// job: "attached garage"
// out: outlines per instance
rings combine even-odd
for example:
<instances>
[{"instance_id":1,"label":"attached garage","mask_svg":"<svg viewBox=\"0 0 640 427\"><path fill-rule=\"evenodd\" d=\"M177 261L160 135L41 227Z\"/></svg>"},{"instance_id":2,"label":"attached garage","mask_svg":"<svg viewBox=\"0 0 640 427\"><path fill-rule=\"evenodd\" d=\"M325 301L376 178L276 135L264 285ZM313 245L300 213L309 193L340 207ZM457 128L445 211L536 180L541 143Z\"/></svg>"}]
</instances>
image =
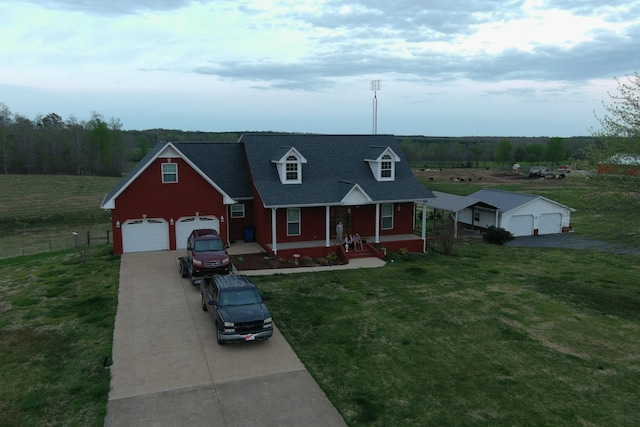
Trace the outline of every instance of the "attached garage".
<instances>
[{"instance_id":1,"label":"attached garage","mask_svg":"<svg viewBox=\"0 0 640 427\"><path fill-rule=\"evenodd\" d=\"M169 228L168 223L163 219L159 218L126 220L121 227L122 231L123 253L168 250L170 245L169 238Z\"/></svg>"},{"instance_id":2,"label":"attached garage","mask_svg":"<svg viewBox=\"0 0 640 427\"><path fill-rule=\"evenodd\" d=\"M195 217L183 217L178 219L175 224L176 242L176 249L185 249L187 240L192 231L196 229L213 229L219 232L219 221L217 217L213 216L197 216Z\"/></svg>"}]
</instances>

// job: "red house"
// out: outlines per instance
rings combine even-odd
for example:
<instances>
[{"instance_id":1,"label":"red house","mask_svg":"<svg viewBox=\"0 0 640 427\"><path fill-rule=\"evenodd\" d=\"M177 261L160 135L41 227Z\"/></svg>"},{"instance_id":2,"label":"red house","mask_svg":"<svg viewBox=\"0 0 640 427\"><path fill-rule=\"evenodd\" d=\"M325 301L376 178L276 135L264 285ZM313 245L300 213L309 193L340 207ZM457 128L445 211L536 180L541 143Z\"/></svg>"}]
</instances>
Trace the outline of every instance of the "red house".
<instances>
[{"instance_id":1,"label":"red house","mask_svg":"<svg viewBox=\"0 0 640 427\"><path fill-rule=\"evenodd\" d=\"M114 253L184 249L189 232L197 228L215 228L229 245L239 240L256 241L269 254L289 258L295 253L312 257L323 256L336 251L336 223L342 221L345 234L358 232L372 248L383 246L392 251L404 248L412 252L423 252L426 246L424 236L415 236L415 202L426 205L426 200L436 197L415 178L393 135L244 134L237 143L160 143L104 197L101 208L111 210L114 246Z\"/></svg>"}]
</instances>

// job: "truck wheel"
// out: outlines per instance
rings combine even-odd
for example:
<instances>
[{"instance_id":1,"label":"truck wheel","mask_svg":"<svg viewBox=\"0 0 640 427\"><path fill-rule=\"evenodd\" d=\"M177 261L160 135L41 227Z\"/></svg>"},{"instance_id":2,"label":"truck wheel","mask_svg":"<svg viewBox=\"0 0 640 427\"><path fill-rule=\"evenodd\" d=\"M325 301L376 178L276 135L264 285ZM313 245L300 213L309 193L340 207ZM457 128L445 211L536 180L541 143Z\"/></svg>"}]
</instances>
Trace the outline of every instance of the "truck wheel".
<instances>
[{"instance_id":1,"label":"truck wheel","mask_svg":"<svg viewBox=\"0 0 640 427\"><path fill-rule=\"evenodd\" d=\"M223 345L224 343L222 339L222 334L217 324L216 325L216 334L217 342L219 345Z\"/></svg>"},{"instance_id":2,"label":"truck wheel","mask_svg":"<svg viewBox=\"0 0 640 427\"><path fill-rule=\"evenodd\" d=\"M204 294L201 294L201 306L203 311L208 311L208 308L206 304Z\"/></svg>"},{"instance_id":3,"label":"truck wheel","mask_svg":"<svg viewBox=\"0 0 640 427\"><path fill-rule=\"evenodd\" d=\"M184 278L188 277L188 270L186 266L186 263L184 259L181 259L180 262L180 273L182 278Z\"/></svg>"}]
</instances>

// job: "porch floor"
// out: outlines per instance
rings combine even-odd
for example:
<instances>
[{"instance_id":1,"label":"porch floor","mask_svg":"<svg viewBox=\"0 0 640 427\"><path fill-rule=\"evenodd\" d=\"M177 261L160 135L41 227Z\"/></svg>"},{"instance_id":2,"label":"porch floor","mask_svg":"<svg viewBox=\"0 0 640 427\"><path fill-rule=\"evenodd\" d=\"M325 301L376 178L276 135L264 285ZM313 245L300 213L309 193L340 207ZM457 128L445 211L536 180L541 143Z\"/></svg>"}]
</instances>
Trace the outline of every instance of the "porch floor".
<instances>
[{"instance_id":1,"label":"porch floor","mask_svg":"<svg viewBox=\"0 0 640 427\"><path fill-rule=\"evenodd\" d=\"M254 242L236 241L229 247L227 252L231 255L235 255L253 253L259 253L265 251L258 243ZM326 240L322 240L291 242L287 242L277 243L277 250L283 250L298 249L322 247L326 247ZM384 244L386 242L391 242L417 240L422 240L422 237L411 234L403 234L405 235L380 236L380 244ZM370 236L361 237L369 243L374 243L374 238ZM338 246L338 242L332 241L330 246ZM269 250L273 249L271 244L267 245Z\"/></svg>"}]
</instances>

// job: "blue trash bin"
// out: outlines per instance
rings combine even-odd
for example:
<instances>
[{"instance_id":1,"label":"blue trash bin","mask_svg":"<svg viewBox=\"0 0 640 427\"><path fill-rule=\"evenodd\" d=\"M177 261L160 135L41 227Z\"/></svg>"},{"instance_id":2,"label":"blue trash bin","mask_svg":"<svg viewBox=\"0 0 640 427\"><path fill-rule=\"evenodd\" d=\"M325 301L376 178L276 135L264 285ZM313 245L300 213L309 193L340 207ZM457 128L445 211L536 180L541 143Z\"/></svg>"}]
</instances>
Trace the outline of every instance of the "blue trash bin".
<instances>
[{"instance_id":1,"label":"blue trash bin","mask_svg":"<svg viewBox=\"0 0 640 427\"><path fill-rule=\"evenodd\" d=\"M247 242L254 242L255 240L255 231L254 227L246 227L243 229L244 233L244 241Z\"/></svg>"}]
</instances>

